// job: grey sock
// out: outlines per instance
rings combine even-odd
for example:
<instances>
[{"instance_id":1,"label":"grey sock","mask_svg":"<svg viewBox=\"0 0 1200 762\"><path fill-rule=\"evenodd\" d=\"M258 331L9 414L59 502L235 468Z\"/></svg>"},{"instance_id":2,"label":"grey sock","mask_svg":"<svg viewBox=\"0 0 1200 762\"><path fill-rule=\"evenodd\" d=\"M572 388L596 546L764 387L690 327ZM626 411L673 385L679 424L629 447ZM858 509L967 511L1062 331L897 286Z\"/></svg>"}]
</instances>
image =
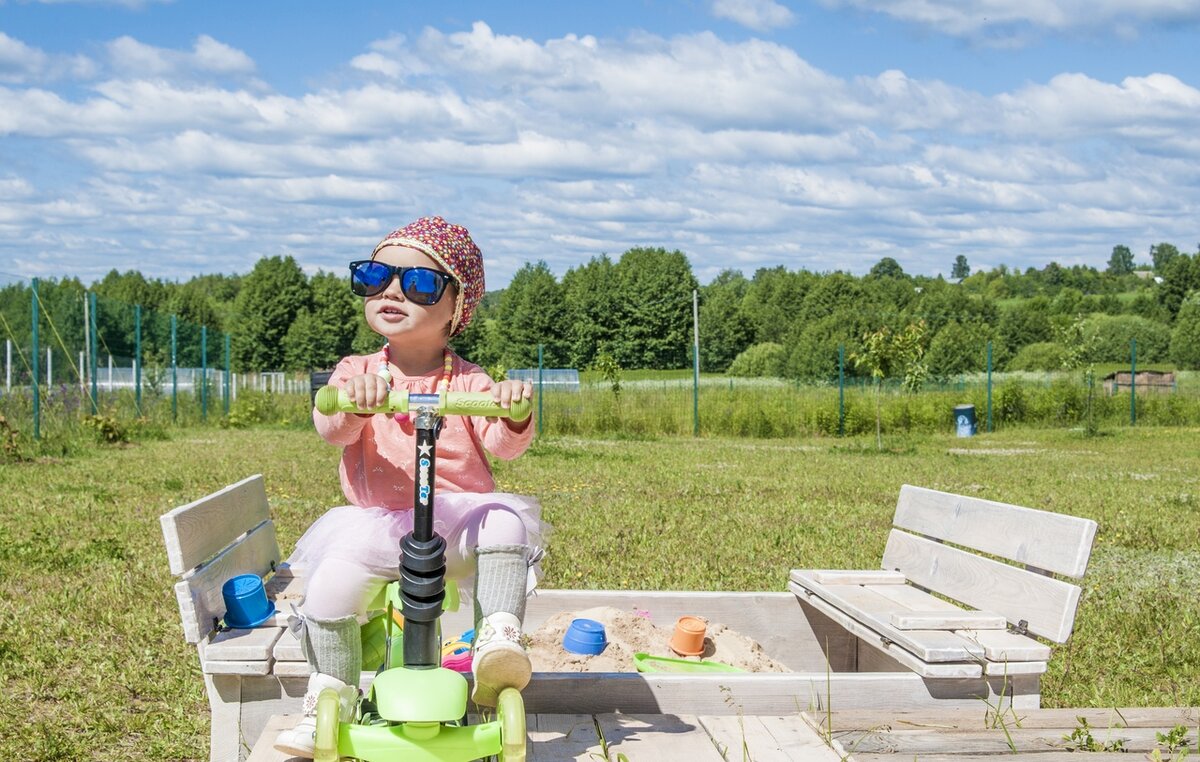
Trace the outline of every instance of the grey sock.
<instances>
[{"instance_id":1,"label":"grey sock","mask_svg":"<svg viewBox=\"0 0 1200 762\"><path fill-rule=\"evenodd\" d=\"M497 612L510 613L523 622L525 611L529 548L525 545L493 545L476 549L477 565L475 591L475 612L477 625L482 618Z\"/></svg>"},{"instance_id":2,"label":"grey sock","mask_svg":"<svg viewBox=\"0 0 1200 762\"><path fill-rule=\"evenodd\" d=\"M355 616L350 616L329 620L322 620L309 617L304 618L300 638L302 649L310 667L314 671L334 677L357 689L361 675L362 656L360 627Z\"/></svg>"}]
</instances>

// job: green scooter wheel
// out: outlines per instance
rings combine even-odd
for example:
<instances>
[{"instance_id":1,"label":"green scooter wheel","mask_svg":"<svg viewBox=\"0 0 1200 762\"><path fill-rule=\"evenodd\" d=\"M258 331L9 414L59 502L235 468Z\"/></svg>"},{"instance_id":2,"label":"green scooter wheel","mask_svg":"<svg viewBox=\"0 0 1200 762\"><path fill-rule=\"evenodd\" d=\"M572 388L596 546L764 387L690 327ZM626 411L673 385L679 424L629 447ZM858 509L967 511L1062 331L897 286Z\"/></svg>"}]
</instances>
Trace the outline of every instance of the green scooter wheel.
<instances>
[{"instance_id":1,"label":"green scooter wheel","mask_svg":"<svg viewBox=\"0 0 1200 762\"><path fill-rule=\"evenodd\" d=\"M317 700L315 741L314 746L314 762L337 762L339 758L337 746L338 742L338 729L340 710L340 700L337 692L328 688L320 692Z\"/></svg>"},{"instance_id":2,"label":"green scooter wheel","mask_svg":"<svg viewBox=\"0 0 1200 762\"><path fill-rule=\"evenodd\" d=\"M497 705L498 718L501 724L501 752L498 758L503 762L526 762L526 744L527 740L525 711L522 697L519 691L514 688L505 688L499 695Z\"/></svg>"}]
</instances>

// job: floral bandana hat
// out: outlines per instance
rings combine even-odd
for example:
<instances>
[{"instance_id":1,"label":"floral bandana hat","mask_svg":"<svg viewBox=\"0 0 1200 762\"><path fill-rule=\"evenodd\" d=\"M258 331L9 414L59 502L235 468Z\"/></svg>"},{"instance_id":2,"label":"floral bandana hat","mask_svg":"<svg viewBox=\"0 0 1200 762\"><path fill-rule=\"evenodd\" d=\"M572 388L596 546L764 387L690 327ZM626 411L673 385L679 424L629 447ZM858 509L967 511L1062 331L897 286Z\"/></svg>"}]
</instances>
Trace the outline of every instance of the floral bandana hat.
<instances>
[{"instance_id":1,"label":"floral bandana hat","mask_svg":"<svg viewBox=\"0 0 1200 762\"><path fill-rule=\"evenodd\" d=\"M484 295L485 289L482 254L465 227L449 223L437 216L421 218L392 232L379 243L372 252L372 258L385 246L401 246L415 249L429 256L454 277L458 285L454 314L451 324L450 337L457 336L465 330Z\"/></svg>"}]
</instances>

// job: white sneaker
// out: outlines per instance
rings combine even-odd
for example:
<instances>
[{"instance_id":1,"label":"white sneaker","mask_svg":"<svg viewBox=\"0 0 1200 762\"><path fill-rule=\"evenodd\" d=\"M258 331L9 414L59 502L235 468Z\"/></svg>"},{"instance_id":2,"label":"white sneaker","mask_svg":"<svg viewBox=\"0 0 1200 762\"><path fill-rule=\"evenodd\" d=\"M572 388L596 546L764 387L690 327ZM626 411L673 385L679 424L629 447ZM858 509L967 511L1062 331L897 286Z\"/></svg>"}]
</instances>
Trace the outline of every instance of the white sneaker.
<instances>
[{"instance_id":1,"label":"white sneaker","mask_svg":"<svg viewBox=\"0 0 1200 762\"><path fill-rule=\"evenodd\" d=\"M274 743L275 749L293 756L312 760L314 754L317 698L322 690L330 688L339 693L341 711L339 719L343 722L349 722L353 717L358 695L357 686L351 686L336 678L319 673L311 673L303 704L303 718L294 728L281 731Z\"/></svg>"},{"instance_id":2,"label":"white sneaker","mask_svg":"<svg viewBox=\"0 0 1200 762\"><path fill-rule=\"evenodd\" d=\"M483 619L479 626L473 651L472 670L474 677L474 687L471 698L478 706L496 707L499 692L505 688L511 687L521 690L528 684L531 676L531 662L521 642L521 622L515 615L502 612L497 612Z\"/></svg>"}]
</instances>

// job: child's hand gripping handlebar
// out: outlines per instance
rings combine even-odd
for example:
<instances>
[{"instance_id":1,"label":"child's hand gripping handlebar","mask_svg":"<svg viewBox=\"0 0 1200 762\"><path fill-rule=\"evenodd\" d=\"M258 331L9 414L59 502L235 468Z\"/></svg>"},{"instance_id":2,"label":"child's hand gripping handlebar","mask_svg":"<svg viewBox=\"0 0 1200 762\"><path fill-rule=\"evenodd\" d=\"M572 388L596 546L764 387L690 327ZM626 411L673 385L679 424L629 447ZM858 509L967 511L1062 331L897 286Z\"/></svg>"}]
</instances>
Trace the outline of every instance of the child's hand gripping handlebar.
<instances>
[{"instance_id":1,"label":"child's hand gripping handlebar","mask_svg":"<svg viewBox=\"0 0 1200 762\"><path fill-rule=\"evenodd\" d=\"M484 416L509 418L514 421L523 421L532 413L532 401L524 399L513 399L510 408L503 408L494 401L490 392L446 392L439 394L412 394L416 401L410 403L410 393L391 391L384 405L369 409L361 409L351 402L345 391L335 386L326 386L318 390L315 399L315 407L321 414L330 415L341 412L352 413L408 413L411 407L434 407L438 415Z\"/></svg>"}]
</instances>

